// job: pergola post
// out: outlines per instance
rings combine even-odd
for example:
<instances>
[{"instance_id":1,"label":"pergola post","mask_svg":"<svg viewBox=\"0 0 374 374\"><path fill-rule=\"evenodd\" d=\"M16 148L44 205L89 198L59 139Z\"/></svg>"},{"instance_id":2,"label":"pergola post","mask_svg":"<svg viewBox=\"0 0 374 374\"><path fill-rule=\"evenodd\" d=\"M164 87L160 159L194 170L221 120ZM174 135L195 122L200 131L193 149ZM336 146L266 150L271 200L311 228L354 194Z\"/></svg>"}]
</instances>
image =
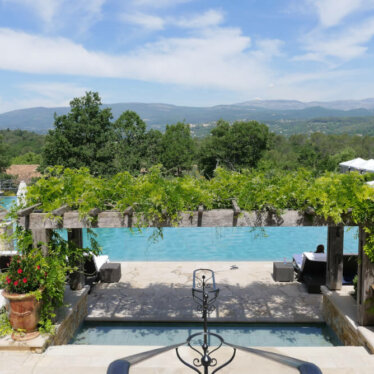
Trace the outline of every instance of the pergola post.
<instances>
[{"instance_id":1,"label":"pergola post","mask_svg":"<svg viewBox=\"0 0 374 374\"><path fill-rule=\"evenodd\" d=\"M358 311L358 324L365 326L370 325L374 325L374 292L373 288L374 282L374 263L370 262L369 258L364 252L363 248L367 240L368 235L360 225L359 230L359 244L358 267L357 299Z\"/></svg>"},{"instance_id":2,"label":"pergola post","mask_svg":"<svg viewBox=\"0 0 374 374\"><path fill-rule=\"evenodd\" d=\"M43 255L46 256L48 255L48 248L47 244L50 240L52 232L52 230L50 229L32 229L33 247L36 248L41 247ZM45 244L40 244L40 243L44 243Z\"/></svg>"},{"instance_id":3,"label":"pergola post","mask_svg":"<svg viewBox=\"0 0 374 374\"><path fill-rule=\"evenodd\" d=\"M344 233L344 226L332 226L328 226L327 250L327 254L326 283L327 287L331 290L339 290L342 288L343 268L343 255Z\"/></svg>"},{"instance_id":4,"label":"pergola post","mask_svg":"<svg viewBox=\"0 0 374 374\"><path fill-rule=\"evenodd\" d=\"M78 270L70 274L70 288L73 290L79 290L83 288L85 284L84 267L84 263L80 263L75 265L78 267ZM74 228L76 229L72 229L68 230L68 241L70 241L75 244L76 248L83 248L83 238L82 229L80 228Z\"/></svg>"}]
</instances>

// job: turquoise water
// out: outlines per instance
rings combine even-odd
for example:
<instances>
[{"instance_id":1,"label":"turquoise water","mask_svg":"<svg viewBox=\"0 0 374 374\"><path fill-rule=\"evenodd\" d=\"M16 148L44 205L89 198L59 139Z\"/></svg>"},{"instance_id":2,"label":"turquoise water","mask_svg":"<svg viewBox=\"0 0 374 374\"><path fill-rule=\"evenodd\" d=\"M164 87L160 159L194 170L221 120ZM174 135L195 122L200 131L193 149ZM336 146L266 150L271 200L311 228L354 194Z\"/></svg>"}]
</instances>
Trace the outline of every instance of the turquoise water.
<instances>
[{"instance_id":1,"label":"turquoise water","mask_svg":"<svg viewBox=\"0 0 374 374\"><path fill-rule=\"evenodd\" d=\"M332 330L326 324L304 325L293 325L285 324L281 325L269 324L263 325L253 324L249 325L229 324L222 325L214 324L209 324L209 331L219 334L228 342L239 345L248 347L252 346L335 346L342 345ZM189 335L202 331L202 325L194 324L140 324L136 325L132 324L116 323L85 323L78 331L70 343L71 344L108 345L127 345L132 346L141 345L158 345L165 346L185 341ZM215 338L211 338L210 345L214 345L218 343ZM201 344L200 340L196 339L195 344Z\"/></svg>"},{"instance_id":2,"label":"turquoise water","mask_svg":"<svg viewBox=\"0 0 374 374\"><path fill-rule=\"evenodd\" d=\"M268 227L264 230L245 227L227 227L223 228L163 228L163 239L159 238L155 241L150 238L155 229L132 230L126 229L94 229L98 235L97 239L103 248L103 253L109 255L112 261L255 261L291 260L293 254L305 251L314 251L317 245L321 243L327 246L327 227ZM357 227L350 230L346 229L345 242L345 253L357 253L358 248Z\"/></svg>"},{"instance_id":3,"label":"turquoise water","mask_svg":"<svg viewBox=\"0 0 374 374\"><path fill-rule=\"evenodd\" d=\"M103 254L109 255L111 261L261 261L290 260L293 254L305 251L314 251L318 243L327 246L327 227L268 227L264 229L243 227L223 227L221 228L163 228L163 238L151 239L155 229L132 230L124 228L110 229L94 229L99 243L103 250ZM357 253L358 247L357 228L345 229L344 249L346 253ZM9 206L10 202L16 198L5 198L5 204ZM85 245L89 245L85 232Z\"/></svg>"},{"instance_id":4,"label":"turquoise water","mask_svg":"<svg viewBox=\"0 0 374 374\"><path fill-rule=\"evenodd\" d=\"M16 201L16 197L14 196L15 197L11 196L13 197L0 197L0 205L7 210L9 210L9 209L12 204L12 203Z\"/></svg>"}]
</instances>

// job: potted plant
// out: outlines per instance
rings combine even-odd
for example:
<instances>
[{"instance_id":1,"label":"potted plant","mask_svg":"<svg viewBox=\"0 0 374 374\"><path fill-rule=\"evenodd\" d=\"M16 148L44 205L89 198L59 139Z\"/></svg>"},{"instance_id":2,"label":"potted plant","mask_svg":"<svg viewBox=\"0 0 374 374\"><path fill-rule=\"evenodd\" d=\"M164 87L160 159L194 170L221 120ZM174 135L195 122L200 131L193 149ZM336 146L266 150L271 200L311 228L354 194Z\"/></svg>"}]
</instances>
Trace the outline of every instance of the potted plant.
<instances>
[{"instance_id":1,"label":"potted plant","mask_svg":"<svg viewBox=\"0 0 374 374\"><path fill-rule=\"evenodd\" d=\"M48 265L38 249L25 254L13 256L10 261L8 271L2 275L2 288L4 288L2 294L8 302L7 309L9 320L13 330L25 332L25 338L30 339L38 335L37 328L39 322L40 316L42 293L46 283ZM13 338L18 337L14 333Z\"/></svg>"},{"instance_id":2,"label":"potted plant","mask_svg":"<svg viewBox=\"0 0 374 374\"><path fill-rule=\"evenodd\" d=\"M17 244L18 254L11 258L8 269L5 273L0 274L0 288L4 288L2 294L7 301L7 312L8 318L13 330L12 338L15 340L29 340L39 335L38 327L43 330L50 330L55 308L62 304L65 285L65 279L66 267L65 260L58 255L58 246L51 244L48 255L43 257L41 249L32 247L32 240L31 233L27 230L17 227L15 233L17 240Z\"/></svg>"}]
</instances>

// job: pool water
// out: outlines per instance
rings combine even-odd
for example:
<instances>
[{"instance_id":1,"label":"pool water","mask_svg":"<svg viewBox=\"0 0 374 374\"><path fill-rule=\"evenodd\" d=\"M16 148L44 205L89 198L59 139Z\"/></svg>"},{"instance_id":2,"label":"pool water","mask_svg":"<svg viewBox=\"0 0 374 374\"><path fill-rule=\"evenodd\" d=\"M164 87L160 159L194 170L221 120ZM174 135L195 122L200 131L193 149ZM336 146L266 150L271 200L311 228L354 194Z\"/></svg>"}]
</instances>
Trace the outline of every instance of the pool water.
<instances>
[{"instance_id":1,"label":"pool water","mask_svg":"<svg viewBox=\"0 0 374 374\"><path fill-rule=\"evenodd\" d=\"M99 243L102 247L104 254L108 254L112 261L256 261L291 260L293 254L308 251L314 251L317 245L323 243L327 248L327 227L266 227L265 229L244 227L228 227L212 228L163 228L163 238L151 239L155 229L149 228L140 230L119 228L115 229L95 229ZM353 228L345 231L345 253L357 253L358 249L357 228Z\"/></svg>"},{"instance_id":2,"label":"pool water","mask_svg":"<svg viewBox=\"0 0 374 374\"><path fill-rule=\"evenodd\" d=\"M0 206L7 210L9 210L14 201L15 204L16 200L16 197L14 196L8 196L10 197L4 196L0 196Z\"/></svg>"},{"instance_id":3,"label":"pool water","mask_svg":"<svg viewBox=\"0 0 374 374\"><path fill-rule=\"evenodd\" d=\"M303 325L285 324L281 325L269 324L209 324L209 331L221 335L227 342L247 347L254 346L333 346L342 345L333 331L326 324L315 324ZM147 324L115 323L92 323L86 322L81 327L69 344L143 346L141 345L160 346L165 346L185 341L189 335L198 332L202 332L202 324ZM200 336L193 342L196 346L201 344ZM217 345L216 338L211 338L210 345Z\"/></svg>"},{"instance_id":4,"label":"pool water","mask_svg":"<svg viewBox=\"0 0 374 374\"><path fill-rule=\"evenodd\" d=\"M327 227L271 227L261 228L239 227L210 227L206 228L166 228L162 229L163 237L152 238L156 230L151 228L141 229L114 228L92 229L96 233L99 244L103 249L103 254L109 255L110 261L276 261L291 260L293 254L308 251L314 251L318 244L324 244L327 248ZM345 253L357 253L358 249L357 228L345 228L344 249ZM4 206L9 206L15 197L2 198ZM89 246L89 242L86 231L84 231L84 245ZM62 234L66 238L66 233L61 229Z\"/></svg>"}]
</instances>

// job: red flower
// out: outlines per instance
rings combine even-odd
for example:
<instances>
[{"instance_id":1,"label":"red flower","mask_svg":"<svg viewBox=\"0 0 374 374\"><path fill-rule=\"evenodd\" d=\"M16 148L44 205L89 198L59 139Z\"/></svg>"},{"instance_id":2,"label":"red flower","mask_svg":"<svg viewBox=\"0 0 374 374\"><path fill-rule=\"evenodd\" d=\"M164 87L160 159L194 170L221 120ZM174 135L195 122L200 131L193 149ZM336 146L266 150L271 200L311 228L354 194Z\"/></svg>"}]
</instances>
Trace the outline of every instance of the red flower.
<instances>
[{"instance_id":1,"label":"red flower","mask_svg":"<svg viewBox=\"0 0 374 374\"><path fill-rule=\"evenodd\" d=\"M17 270L17 273L20 274L22 273L22 269L21 268Z\"/></svg>"},{"instance_id":2,"label":"red flower","mask_svg":"<svg viewBox=\"0 0 374 374\"><path fill-rule=\"evenodd\" d=\"M37 270L40 270L40 265L37 265Z\"/></svg>"},{"instance_id":3,"label":"red flower","mask_svg":"<svg viewBox=\"0 0 374 374\"><path fill-rule=\"evenodd\" d=\"M18 280L17 280L16 281L15 280L13 284L15 285L13 286L16 286L18 285Z\"/></svg>"},{"instance_id":4,"label":"red flower","mask_svg":"<svg viewBox=\"0 0 374 374\"><path fill-rule=\"evenodd\" d=\"M25 278L27 277L23 278L23 283L27 283L27 278Z\"/></svg>"},{"instance_id":5,"label":"red flower","mask_svg":"<svg viewBox=\"0 0 374 374\"><path fill-rule=\"evenodd\" d=\"M11 283L11 279L9 278L7 278L7 283L10 284Z\"/></svg>"}]
</instances>

